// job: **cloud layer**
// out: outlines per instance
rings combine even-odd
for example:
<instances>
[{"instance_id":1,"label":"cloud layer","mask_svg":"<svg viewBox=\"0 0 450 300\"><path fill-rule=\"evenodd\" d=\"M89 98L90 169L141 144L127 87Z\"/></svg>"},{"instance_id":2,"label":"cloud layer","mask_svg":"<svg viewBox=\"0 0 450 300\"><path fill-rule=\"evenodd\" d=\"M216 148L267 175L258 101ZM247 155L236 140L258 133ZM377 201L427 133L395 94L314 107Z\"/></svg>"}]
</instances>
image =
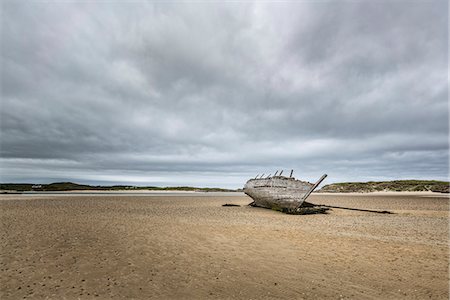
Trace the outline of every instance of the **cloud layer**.
<instances>
[{"instance_id":1,"label":"cloud layer","mask_svg":"<svg viewBox=\"0 0 450 300\"><path fill-rule=\"evenodd\" d=\"M121 2L107 3L59 2L2 2L1 62L1 181L40 182L63 180L98 183L113 182L155 185L184 185L240 187L248 177L281 169L295 169L299 177L313 181L323 173L330 174L329 181L411 178L448 179L448 138L449 130L447 62L448 28L447 1L297 2L269 3L183 3Z\"/></svg>"}]
</instances>

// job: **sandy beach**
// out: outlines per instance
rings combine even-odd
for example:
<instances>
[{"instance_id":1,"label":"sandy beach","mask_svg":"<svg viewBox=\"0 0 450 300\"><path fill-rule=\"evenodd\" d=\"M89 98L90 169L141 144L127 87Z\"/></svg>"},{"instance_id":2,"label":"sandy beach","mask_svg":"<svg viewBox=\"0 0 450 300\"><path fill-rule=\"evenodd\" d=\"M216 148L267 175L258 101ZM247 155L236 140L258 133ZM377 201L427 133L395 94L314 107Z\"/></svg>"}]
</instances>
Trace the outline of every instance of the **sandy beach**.
<instances>
[{"instance_id":1,"label":"sandy beach","mask_svg":"<svg viewBox=\"0 0 450 300\"><path fill-rule=\"evenodd\" d=\"M449 235L449 195L431 194L313 194L307 201L321 204L369 209L390 210L395 214L381 214L335 209L326 214L295 216L269 210L246 206L252 200L243 194L221 195L212 193L207 195L77 195L0 195L0 210L1 224L0 299L7 299L206 299L262 299L266 298L289 299L449 299L448 249ZM221 207L226 203L240 204L240 207Z\"/></svg>"}]
</instances>

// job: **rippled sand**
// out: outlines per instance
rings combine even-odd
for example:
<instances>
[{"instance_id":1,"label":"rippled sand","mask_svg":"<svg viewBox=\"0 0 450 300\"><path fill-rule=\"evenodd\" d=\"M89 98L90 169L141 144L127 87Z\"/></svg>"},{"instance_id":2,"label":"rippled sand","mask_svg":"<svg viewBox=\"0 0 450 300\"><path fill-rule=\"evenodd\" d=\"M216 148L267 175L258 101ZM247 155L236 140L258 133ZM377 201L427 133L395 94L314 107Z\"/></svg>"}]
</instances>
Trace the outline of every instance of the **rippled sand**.
<instances>
[{"instance_id":1,"label":"rippled sand","mask_svg":"<svg viewBox=\"0 0 450 300\"><path fill-rule=\"evenodd\" d=\"M308 299L326 298L383 299L449 299L448 287L449 198L444 196L392 195L312 195L308 201L323 204L370 209L390 210L396 213L390 215L334 209L325 215L286 215L275 211L244 206L252 201L245 196L193 196L61 195L33 196L18 195L0 196L1 238L0 299L45 298L61 299L118 298L158 299L167 298L232 298L259 299L263 298ZM241 204L241 207L221 207L225 203Z\"/></svg>"}]
</instances>

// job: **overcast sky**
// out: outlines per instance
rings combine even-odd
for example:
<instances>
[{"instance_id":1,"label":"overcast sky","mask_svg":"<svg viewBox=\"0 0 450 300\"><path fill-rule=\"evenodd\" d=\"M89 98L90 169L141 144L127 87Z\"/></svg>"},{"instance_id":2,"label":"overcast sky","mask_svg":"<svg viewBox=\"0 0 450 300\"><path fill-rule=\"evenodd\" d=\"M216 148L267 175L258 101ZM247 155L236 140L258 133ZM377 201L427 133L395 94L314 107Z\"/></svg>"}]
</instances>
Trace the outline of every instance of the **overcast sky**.
<instances>
[{"instance_id":1,"label":"overcast sky","mask_svg":"<svg viewBox=\"0 0 450 300\"><path fill-rule=\"evenodd\" d=\"M85 1L42 2L2 1L1 24L1 182L49 182L67 180L84 183L154 185L180 185L241 187L249 177L282 169L294 169L296 177L315 182L323 173L330 174L326 182L402 179L448 179L449 112L448 107L448 1L321 1L257 3L247 2L209 3L101 1L95 4Z\"/></svg>"}]
</instances>

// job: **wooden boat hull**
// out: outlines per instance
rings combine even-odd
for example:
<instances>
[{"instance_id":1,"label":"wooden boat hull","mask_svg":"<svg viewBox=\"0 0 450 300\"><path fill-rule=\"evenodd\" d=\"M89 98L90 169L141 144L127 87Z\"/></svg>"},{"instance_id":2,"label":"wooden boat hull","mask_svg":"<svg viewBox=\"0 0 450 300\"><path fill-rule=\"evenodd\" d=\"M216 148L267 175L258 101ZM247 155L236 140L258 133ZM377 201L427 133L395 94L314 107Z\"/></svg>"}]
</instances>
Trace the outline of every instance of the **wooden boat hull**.
<instances>
[{"instance_id":1,"label":"wooden boat hull","mask_svg":"<svg viewBox=\"0 0 450 300\"><path fill-rule=\"evenodd\" d=\"M319 181L314 184L309 182L298 180L292 177L276 176L268 178L255 179L251 179L244 185L244 193L251 197L254 201L253 205L255 206L278 210L286 210L291 211L300 208L310 194L320 183L326 176L325 174Z\"/></svg>"}]
</instances>

